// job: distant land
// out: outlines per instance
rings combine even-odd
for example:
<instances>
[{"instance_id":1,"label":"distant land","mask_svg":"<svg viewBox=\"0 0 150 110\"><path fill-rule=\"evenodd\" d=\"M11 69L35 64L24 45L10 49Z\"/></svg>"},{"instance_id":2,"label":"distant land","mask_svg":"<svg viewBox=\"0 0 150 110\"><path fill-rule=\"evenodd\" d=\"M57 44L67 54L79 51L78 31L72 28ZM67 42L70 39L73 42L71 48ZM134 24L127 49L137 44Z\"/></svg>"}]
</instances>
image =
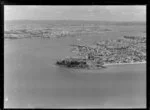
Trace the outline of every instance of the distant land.
<instances>
[{"instance_id":1,"label":"distant land","mask_svg":"<svg viewBox=\"0 0 150 110\"><path fill-rule=\"evenodd\" d=\"M48 22L53 23L57 22L57 23L61 22L59 23L72 23L79 24L77 23L81 24L90 23L95 24L99 25L97 24L108 25L146 25L146 21L105 21L91 20L6 20L3 22L8 23L35 23L39 22L40 23L47 23Z\"/></svg>"}]
</instances>

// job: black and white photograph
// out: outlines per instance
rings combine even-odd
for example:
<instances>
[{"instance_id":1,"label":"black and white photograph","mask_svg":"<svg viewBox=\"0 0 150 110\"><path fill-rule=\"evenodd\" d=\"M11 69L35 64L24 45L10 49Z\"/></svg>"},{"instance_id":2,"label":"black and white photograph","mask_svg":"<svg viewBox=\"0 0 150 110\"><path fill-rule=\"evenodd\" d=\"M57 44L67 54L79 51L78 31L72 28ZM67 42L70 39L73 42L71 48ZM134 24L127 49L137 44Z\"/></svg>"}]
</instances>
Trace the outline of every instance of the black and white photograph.
<instances>
[{"instance_id":1,"label":"black and white photograph","mask_svg":"<svg viewBox=\"0 0 150 110\"><path fill-rule=\"evenodd\" d=\"M4 108L85 108L146 108L146 63L147 57L146 48L146 5L4 5Z\"/></svg>"}]
</instances>

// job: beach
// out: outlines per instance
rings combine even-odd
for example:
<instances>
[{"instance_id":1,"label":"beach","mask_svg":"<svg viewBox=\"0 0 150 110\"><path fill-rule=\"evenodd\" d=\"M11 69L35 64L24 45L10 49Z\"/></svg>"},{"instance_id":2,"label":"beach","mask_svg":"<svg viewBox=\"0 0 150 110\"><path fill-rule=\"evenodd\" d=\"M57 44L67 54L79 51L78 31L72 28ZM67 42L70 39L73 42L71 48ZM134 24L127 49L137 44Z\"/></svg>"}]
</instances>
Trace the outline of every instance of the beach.
<instances>
[{"instance_id":1,"label":"beach","mask_svg":"<svg viewBox=\"0 0 150 110\"><path fill-rule=\"evenodd\" d=\"M124 65L129 64L127 65L134 64L146 64L146 61L142 61L144 62L138 62L126 63L116 63L104 64L104 66L106 66L113 65L111 66L116 65Z\"/></svg>"}]
</instances>

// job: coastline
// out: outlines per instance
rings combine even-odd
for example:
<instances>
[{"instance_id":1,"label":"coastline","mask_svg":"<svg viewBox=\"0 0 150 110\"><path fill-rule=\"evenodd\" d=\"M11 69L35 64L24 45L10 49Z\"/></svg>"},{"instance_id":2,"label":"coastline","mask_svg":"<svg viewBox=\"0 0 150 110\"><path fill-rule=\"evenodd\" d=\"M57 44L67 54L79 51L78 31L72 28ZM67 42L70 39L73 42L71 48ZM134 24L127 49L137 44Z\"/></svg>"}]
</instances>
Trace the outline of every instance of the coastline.
<instances>
[{"instance_id":1,"label":"coastline","mask_svg":"<svg viewBox=\"0 0 150 110\"><path fill-rule=\"evenodd\" d=\"M145 61L141 62L137 62L129 63L116 63L104 64L104 66L110 66L113 65L111 66L115 65L119 65L132 64L142 64L147 62Z\"/></svg>"},{"instance_id":2,"label":"coastline","mask_svg":"<svg viewBox=\"0 0 150 110\"><path fill-rule=\"evenodd\" d=\"M104 68L108 68L106 67L111 66L119 65L117 66L122 65L126 65L133 64L131 65L138 64L146 64L146 61L142 61L144 62L139 62L125 63L112 63L108 64L108 63L103 65ZM77 69L81 70L79 69L86 70L92 70L101 69L103 67L96 67L82 68L78 67L74 67L69 69ZM62 65L61 65L61 67L66 67Z\"/></svg>"}]
</instances>

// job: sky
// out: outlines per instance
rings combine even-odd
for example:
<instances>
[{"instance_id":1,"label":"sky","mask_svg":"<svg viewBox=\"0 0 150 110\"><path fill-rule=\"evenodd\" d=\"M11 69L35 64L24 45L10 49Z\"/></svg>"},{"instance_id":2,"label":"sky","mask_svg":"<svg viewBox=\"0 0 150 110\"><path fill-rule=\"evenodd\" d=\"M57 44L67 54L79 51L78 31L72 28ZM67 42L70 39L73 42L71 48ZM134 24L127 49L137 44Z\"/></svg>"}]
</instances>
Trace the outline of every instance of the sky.
<instances>
[{"instance_id":1,"label":"sky","mask_svg":"<svg viewBox=\"0 0 150 110\"><path fill-rule=\"evenodd\" d=\"M59 6L55 5L55 6L50 5L50 6L24 5L5 5L4 8L4 20L91 20L110 21L146 21L146 6L144 5L116 5L118 6L112 5L87 5L79 6L71 5L67 6L63 5Z\"/></svg>"}]
</instances>

